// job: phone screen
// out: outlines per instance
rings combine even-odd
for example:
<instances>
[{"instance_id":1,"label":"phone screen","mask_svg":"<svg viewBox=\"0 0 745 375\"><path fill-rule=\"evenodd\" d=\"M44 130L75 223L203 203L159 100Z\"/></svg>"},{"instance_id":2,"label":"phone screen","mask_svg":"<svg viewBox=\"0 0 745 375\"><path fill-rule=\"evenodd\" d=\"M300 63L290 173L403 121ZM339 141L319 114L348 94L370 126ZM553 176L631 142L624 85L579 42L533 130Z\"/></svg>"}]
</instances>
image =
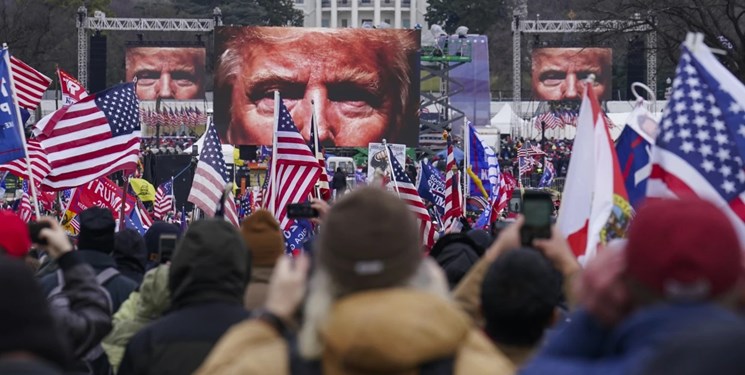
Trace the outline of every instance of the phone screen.
<instances>
[{"instance_id":1,"label":"phone screen","mask_svg":"<svg viewBox=\"0 0 745 375\"><path fill-rule=\"evenodd\" d=\"M525 225L533 227L537 227L550 226L551 222L551 216L553 209L551 201L540 199L528 199L523 202L523 211L525 218Z\"/></svg>"},{"instance_id":2,"label":"phone screen","mask_svg":"<svg viewBox=\"0 0 745 375\"><path fill-rule=\"evenodd\" d=\"M173 254L176 246L177 238L175 234L161 234L159 241L159 259L160 263L165 263L170 261Z\"/></svg>"}]
</instances>

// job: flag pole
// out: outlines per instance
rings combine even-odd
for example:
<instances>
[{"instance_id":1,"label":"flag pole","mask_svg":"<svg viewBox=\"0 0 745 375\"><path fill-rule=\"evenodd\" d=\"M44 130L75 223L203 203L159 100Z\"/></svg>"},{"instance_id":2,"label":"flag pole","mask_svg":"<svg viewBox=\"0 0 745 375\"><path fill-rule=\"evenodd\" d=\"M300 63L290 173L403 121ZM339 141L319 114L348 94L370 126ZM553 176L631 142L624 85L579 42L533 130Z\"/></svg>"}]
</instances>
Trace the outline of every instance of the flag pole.
<instances>
[{"instance_id":1,"label":"flag pole","mask_svg":"<svg viewBox=\"0 0 745 375\"><path fill-rule=\"evenodd\" d=\"M393 168L391 158L396 157L392 154L392 150L388 147L386 139L383 139L382 142L386 152L387 156L388 166L390 169L392 177L391 180L393 182L394 188L398 196L400 197L400 194L395 175L395 172Z\"/></svg>"},{"instance_id":2,"label":"flag pole","mask_svg":"<svg viewBox=\"0 0 745 375\"><path fill-rule=\"evenodd\" d=\"M126 227L124 215L125 215L125 208L127 200L127 191L129 184L129 175L124 175L124 184L122 188L122 200L120 210L120 214L119 231L121 231ZM137 209L137 207L134 208Z\"/></svg>"},{"instance_id":3,"label":"flag pole","mask_svg":"<svg viewBox=\"0 0 745 375\"><path fill-rule=\"evenodd\" d=\"M315 155L312 155L318 160L319 146L319 142L317 121L315 101L311 98L311 133L313 136L310 142L313 142ZM320 188L320 177L314 186L314 190L315 196L319 199L321 199ZM326 173L325 171L322 172Z\"/></svg>"},{"instance_id":4,"label":"flag pole","mask_svg":"<svg viewBox=\"0 0 745 375\"><path fill-rule=\"evenodd\" d=\"M173 212L174 217L176 216L177 212L177 208L175 196L174 177L171 177L171 196L172 206L171 208Z\"/></svg>"},{"instance_id":5,"label":"flag pole","mask_svg":"<svg viewBox=\"0 0 745 375\"><path fill-rule=\"evenodd\" d=\"M276 184L277 181L276 176L276 165L277 143L277 134L279 123L280 95L279 91L274 91L274 113L273 136L271 169L270 170L270 177L272 180L270 184L271 188L270 194L269 209L272 214L276 216L275 208L277 187Z\"/></svg>"},{"instance_id":6,"label":"flag pole","mask_svg":"<svg viewBox=\"0 0 745 375\"><path fill-rule=\"evenodd\" d=\"M464 125L463 123L464 134L463 138L464 142L464 150L463 183L463 189L462 202L463 216L466 217L467 213L467 206L465 203L466 200L470 191L470 181L469 176L467 172L470 165L470 131L467 117L464 117Z\"/></svg>"},{"instance_id":7,"label":"flag pole","mask_svg":"<svg viewBox=\"0 0 745 375\"><path fill-rule=\"evenodd\" d=\"M27 143L25 135L24 125L22 122L22 118L20 113L12 70L12 66L9 58L10 54L7 43L3 43L3 50L5 51L4 58L9 74L10 84L12 91L13 103L14 101L16 119L23 146L26 162L28 177L30 184L29 189L31 190L34 201L34 210L37 220L41 218L40 211L38 207L38 200L34 176L32 172L30 156L29 155Z\"/></svg>"}]
</instances>

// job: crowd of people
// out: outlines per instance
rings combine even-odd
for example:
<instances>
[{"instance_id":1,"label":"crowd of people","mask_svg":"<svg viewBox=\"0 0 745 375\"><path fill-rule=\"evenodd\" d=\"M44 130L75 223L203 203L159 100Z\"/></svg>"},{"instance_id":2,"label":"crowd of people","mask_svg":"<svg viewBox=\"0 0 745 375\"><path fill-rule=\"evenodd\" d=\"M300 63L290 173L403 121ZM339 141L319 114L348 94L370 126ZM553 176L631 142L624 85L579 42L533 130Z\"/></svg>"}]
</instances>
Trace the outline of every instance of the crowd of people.
<instances>
[{"instance_id":1,"label":"crowd of people","mask_svg":"<svg viewBox=\"0 0 745 375\"><path fill-rule=\"evenodd\" d=\"M745 270L739 237L726 215L710 203L695 199L649 201L638 211L626 240L607 243L597 256L582 267L556 228L549 238L526 243L519 238L525 219L520 216L511 224L498 223L491 229L446 234L428 251L422 248L418 224L406 204L390 192L377 187L362 187L347 193L330 204L317 200L311 205L321 213L315 221L317 234L298 256L285 256L284 236L272 213L258 209L236 228L222 219L210 218L193 222L185 231L173 224L157 221L143 237L133 230L118 231L110 210L92 207L80 214L80 234L72 240L51 217L28 226L12 212L0 212L0 371L4 374L344 374L745 374L745 363L735 353L744 341ZM163 239L178 237L174 248Z\"/></svg>"}]
</instances>

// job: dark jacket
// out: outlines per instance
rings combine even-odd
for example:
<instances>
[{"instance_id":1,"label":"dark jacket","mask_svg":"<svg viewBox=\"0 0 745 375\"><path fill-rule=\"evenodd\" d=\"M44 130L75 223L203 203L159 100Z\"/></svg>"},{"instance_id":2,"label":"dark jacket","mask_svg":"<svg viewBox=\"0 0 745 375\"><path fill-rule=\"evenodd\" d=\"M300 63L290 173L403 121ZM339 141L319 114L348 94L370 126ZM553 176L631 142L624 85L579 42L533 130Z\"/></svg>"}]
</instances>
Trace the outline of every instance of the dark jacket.
<instances>
[{"instance_id":1,"label":"dark jacket","mask_svg":"<svg viewBox=\"0 0 745 375\"><path fill-rule=\"evenodd\" d=\"M332 189L339 190L345 190L347 187L346 175L343 171L338 171L334 173L332 180Z\"/></svg>"},{"instance_id":2,"label":"dark jacket","mask_svg":"<svg viewBox=\"0 0 745 375\"><path fill-rule=\"evenodd\" d=\"M246 319L250 314L243 308L243 295L250 276L250 256L240 235L233 226L222 220L209 219L199 221L191 225L184 238L178 243L169 271L169 287L171 294L171 311L135 335L128 344L119 369L118 375L139 374L190 374L196 370L221 336L234 324Z\"/></svg>"},{"instance_id":3,"label":"dark jacket","mask_svg":"<svg viewBox=\"0 0 745 375\"><path fill-rule=\"evenodd\" d=\"M547 345L521 370L520 374L588 375L595 374L611 375L632 374L639 373L663 342L703 322L717 320L737 320L742 319L731 312L713 304L679 304L654 306L639 310L612 329L604 327L584 310L579 310L570 316L566 324L550 336Z\"/></svg>"},{"instance_id":4,"label":"dark jacket","mask_svg":"<svg viewBox=\"0 0 745 375\"><path fill-rule=\"evenodd\" d=\"M140 285L144 276L147 259L147 251L145 242L142 236L135 230L127 229L116 233L113 257L117 265L117 268L120 273L134 281Z\"/></svg>"},{"instance_id":5,"label":"dark jacket","mask_svg":"<svg viewBox=\"0 0 745 375\"><path fill-rule=\"evenodd\" d=\"M121 274L114 277L104 285L110 296L112 301L112 313L116 312L124 301L128 298L129 294L137 288L137 283ZM113 258L106 254L97 251L81 250L76 252L77 256L84 262L90 265L97 274L108 268L116 268L117 266ZM55 273L44 276L41 280L43 290L46 296L58 285L57 275Z\"/></svg>"},{"instance_id":6,"label":"dark jacket","mask_svg":"<svg viewBox=\"0 0 745 375\"><path fill-rule=\"evenodd\" d=\"M61 375L64 373L58 367L48 362L38 359L11 360L7 359L0 359L0 374L27 375Z\"/></svg>"},{"instance_id":7,"label":"dark jacket","mask_svg":"<svg viewBox=\"0 0 745 375\"><path fill-rule=\"evenodd\" d=\"M442 267L446 275L450 288L453 289L468 272L478 261L479 257L478 253L481 249L473 240L463 233L452 233L444 236L437 241L433 247L429 255Z\"/></svg>"},{"instance_id":8,"label":"dark jacket","mask_svg":"<svg viewBox=\"0 0 745 375\"><path fill-rule=\"evenodd\" d=\"M50 306L51 313L60 330L69 341L75 358L80 358L101 342L102 340L112 329L112 322L108 297L97 283L93 269L83 261L77 252L70 252L60 257L57 262L63 274L64 284L61 293L66 299L66 303L55 303L56 300L51 301Z\"/></svg>"}]
</instances>

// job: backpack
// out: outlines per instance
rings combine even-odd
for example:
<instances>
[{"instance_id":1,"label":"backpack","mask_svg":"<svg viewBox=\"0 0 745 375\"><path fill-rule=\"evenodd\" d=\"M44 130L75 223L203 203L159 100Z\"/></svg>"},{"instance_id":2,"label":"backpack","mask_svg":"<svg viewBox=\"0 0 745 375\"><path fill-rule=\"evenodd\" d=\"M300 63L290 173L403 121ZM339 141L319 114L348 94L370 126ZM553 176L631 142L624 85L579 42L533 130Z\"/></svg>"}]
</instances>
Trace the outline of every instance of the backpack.
<instances>
[{"instance_id":1,"label":"backpack","mask_svg":"<svg viewBox=\"0 0 745 375\"><path fill-rule=\"evenodd\" d=\"M76 367L83 367L82 373L92 374L111 373L110 366L106 355L100 343L99 343L85 354L79 361ZM65 307L69 306L69 298L62 292L65 284L63 274L61 270L56 270L57 280L57 286L53 288L47 296L50 306L58 306ZM115 277L121 273L113 267L108 267L96 275L96 281L105 295L108 301L109 315L113 314L113 301L109 292L104 286Z\"/></svg>"}]
</instances>

